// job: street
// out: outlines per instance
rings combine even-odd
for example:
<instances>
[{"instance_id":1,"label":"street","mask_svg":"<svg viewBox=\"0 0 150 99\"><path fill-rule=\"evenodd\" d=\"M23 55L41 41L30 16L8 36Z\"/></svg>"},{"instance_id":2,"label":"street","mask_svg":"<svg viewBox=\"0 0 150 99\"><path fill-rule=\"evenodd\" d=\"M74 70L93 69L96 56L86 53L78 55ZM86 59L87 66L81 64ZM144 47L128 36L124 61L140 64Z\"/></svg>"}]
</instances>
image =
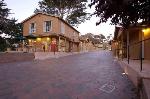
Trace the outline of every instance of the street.
<instances>
[{"instance_id":1,"label":"street","mask_svg":"<svg viewBox=\"0 0 150 99\"><path fill-rule=\"evenodd\" d=\"M136 99L135 88L131 81L128 79L126 75L123 75L123 72L121 68L118 64L114 59L111 52L109 51L98 51L96 52L90 52L79 54L64 57L60 58L43 60L40 61L36 60L34 61L18 62L4 64L0 64L0 99Z\"/></svg>"}]
</instances>

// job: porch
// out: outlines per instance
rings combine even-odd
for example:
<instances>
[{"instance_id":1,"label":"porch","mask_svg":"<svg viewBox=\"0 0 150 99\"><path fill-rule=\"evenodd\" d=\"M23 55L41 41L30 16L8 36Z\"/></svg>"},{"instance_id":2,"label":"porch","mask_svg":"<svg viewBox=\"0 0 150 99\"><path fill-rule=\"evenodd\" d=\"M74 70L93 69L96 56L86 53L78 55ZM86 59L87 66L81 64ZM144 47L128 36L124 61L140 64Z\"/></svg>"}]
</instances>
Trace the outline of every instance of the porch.
<instances>
[{"instance_id":1,"label":"porch","mask_svg":"<svg viewBox=\"0 0 150 99\"><path fill-rule=\"evenodd\" d=\"M16 51L31 52L75 52L79 51L78 48L79 50L78 46L79 48L79 42L76 41L76 42L73 40L63 35L57 34L51 34L53 35L37 36L33 36L35 35L25 37L27 38L25 42L24 40L22 46L20 46L16 47Z\"/></svg>"},{"instance_id":2,"label":"porch","mask_svg":"<svg viewBox=\"0 0 150 99\"><path fill-rule=\"evenodd\" d=\"M118 58L120 66L123 68L124 72L124 74L127 74L128 76L137 87L139 95L143 98L141 99L150 99L150 85L147 83L150 83L150 52L149 54L150 48L150 29L146 27L144 30L143 27L131 27L130 29L126 30L125 30L120 34L122 35L116 36L116 41L114 45L115 45L114 51L114 55Z\"/></svg>"}]
</instances>

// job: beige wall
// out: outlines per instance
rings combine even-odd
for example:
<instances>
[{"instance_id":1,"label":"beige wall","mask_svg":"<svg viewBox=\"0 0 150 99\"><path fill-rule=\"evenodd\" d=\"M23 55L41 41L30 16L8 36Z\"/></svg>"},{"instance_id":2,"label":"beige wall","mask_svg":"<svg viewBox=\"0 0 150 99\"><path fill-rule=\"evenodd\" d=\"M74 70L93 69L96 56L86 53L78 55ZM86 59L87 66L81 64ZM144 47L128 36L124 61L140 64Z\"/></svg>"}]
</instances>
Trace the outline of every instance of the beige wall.
<instances>
[{"instance_id":1,"label":"beige wall","mask_svg":"<svg viewBox=\"0 0 150 99\"><path fill-rule=\"evenodd\" d=\"M113 41L111 45L113 54L116 58L118 55L117 51L118 47L118 42L117 41Z\"/></svg>"},{"instance_id":2,"label":"beige wall","mask_svg":"<svg viewBox=\"0 0 150 99\"><path fill-rule=\"evenodd\" d=\"M61 33L61 23L63 23L65 30L65 31L64 35L68 37L69 38L75 39L75 41L79 41L79 33L72 28L67 24L61 20L56 17L49 16L47 15L39 14L37 15L36 15L23 23L23 34L24 36L28 36L29 34L29 25L32 23L36 23L36 32L34 34L46 36L49 36L50 33L55 33L60 34L58 33L62 34L64 33ZM44 33L43 28L43 22L46 21L52 21L52 30L49 32Z\"/></svg>"},{"instance_id":3,"label":"beige wall","mask_svg":"<svg viewBox=\"0 0 150 99\"><path fill-rule=\"evenodd\" d=\"M57 17L43 14L39 14L35 15L25 21L24 20L23 27L23 36L28 36L30 35L29 31L30 32L29 30L30 26L31 23L35 23L36 25L36 31L35 33L31 33L37 36L49 36L54 33L64 35L65 37L62 36L61 39L62 37L64 41L66 38L66 42L65 43L67 44L60 44L59 47L60 51L69 51L69 50L72 45L69 44L70 40L68 38L72 39L71 40L71 41L78 42L79 40L79 34L75 29L65 22ZM44 32L43 29L44 21L51 21L52 23L52 28L50 32ZM75 47L71 50L78 51L78 47L75 43L74 46ZM63 34L61 30L62 25L63 24L64 30ZM58 37L57 39L57 46L58 44Z\"/></svg>"},{"instance_id":4,"label":"beige wall","mask_svg":"<svg viewBox=\"0 0 150 99\"><path fill-rule=\"evenodd\" d=\"M150 60L150 40L146 40L147 39L149 39L150 37L150 30L149 33L142 33L142 28L135 28L137 27L130 29L129 32L129 36L130 46L129 51L130 59L140 59L141 48L141 44L140 42L141 40L145 40L143 43L144 44L143 47L144 47L143 49L144 55L143 55L144 57L143 58L147 60ZM112 49L114 53L115 54L116 54L115 49L120 45L115 45L115 42L113 42L112 45ZM126 38L126 35L124 35L124 38ZM124 34L127 32L123 32ZM116 39L119 40L119 39L120 38ZM125 42L127 42L126 39Z\"/></svg>"},{"instance_id":5,"label":"beige wall","mask_svg":"<svg viewBox=\"0 0 150 99\"><path fill-rule=\"evenodd\" d=\"M140 28L139 30L134 30L134 33L133 30L131 34L130 32L130 42L131 44L137 42L138 42L140 43L135 44L130 47L130 58L133 59L140 59L141 44L139 41L150 38L150 33L147 33L145 36L144 32L143 34ZM150 60L150 52L149 54L150 48L150 40L145 40L147 41L144 41L143 45L144 43L143 48L144 46L143 51L144 49L143 53L144 51L144 57L143 58L147 60Z\"/></svg>"},{"instance_id":6,"label":"beige wall","mask_svg":"<svg viewBox=\"0 0 150 99\"><path fill-rule=\"evenodd\" d=\"M130 46L129 51L130 59L139 59L140 57L140 44L135 44L135 43L140 41L141 35L138 34L140 34L139 31L140 30L133 30L129 32L129 36Z\"/></svg>"},{"instance_id":7,"label":"beige wall","mask_svg":"<svg viewBox=\"0 0 150 99\"><path fill-rule=\"evenodd\" d=\"M74 41L79 41L79 33L66 24L64 22L65 31L64 35L69 38L74 39ZM59 21L59 25L60 23L59 27L60 26L62 25L61 24L62 21ZM61 28L61 27L60 28L61 31ZM60 31L60 33L62 32Z\"/></svg>"},{"instance_id":8,"label":"beige wall","mask_svg":"<svg viewBox=\"0 0 150 99\"><path fill-rule=\"evenodd\" d=\"M78 48L78 44L74 43L73 42L73 47L72 51L74 52L78 52L79 51Z\"/></svg>"},{"instance_id":9,"label":"beige wall","mask_svg":"<svg viewBox=\"0 0 150 99\"><path fill-rule=\"evenodd\" d=\"M149 39L149 40L146 40L144 42L144 57L146 60L150 60L150 40L149 38L150 38L150 31L146 32L148 33L144 33L144 39Z\"/></svg>"},{"instance_id":10,"label":"beige wall","mask_svg":"<svg viewBox=\"0 0 150 99\"><path fill-rule=\"evenodd\" d=\"M38 34L45 36L47 36L51 33L59 33L59 29L58 18L45 15L39 14L30 19L25 22L24 21L23 28L23 34L24 36L28 36L29 34L29 25L32 23L36 23L36 30L35 34L40 35ZM49 32L44 33L43 29L43 25L44 23L43 22L46 21L52 21L52 30Z\"/></svg>"},{"instance_id":11,"label":"beige wall","mask_svg":"<svg viewBox=\"0 0 150 99\"><path fill-rule=\"evenodd\" d=\"M96 49L92 43L92 42L81 41L79 46L81 47L79 48L81 52L82 51L92 51Z\"/></svg>"},{"instance_id":12,"label":"beige wall","mask_svg":"<svg viewBox=\"0 0 150 99\"><path fill-rule=\"evenodd\" d=\"M80 41L79 47L81 48L79 48L81 52L82 51L84 51L82 52L87 51L86 41Z\"/></svg>"}]
</instances>

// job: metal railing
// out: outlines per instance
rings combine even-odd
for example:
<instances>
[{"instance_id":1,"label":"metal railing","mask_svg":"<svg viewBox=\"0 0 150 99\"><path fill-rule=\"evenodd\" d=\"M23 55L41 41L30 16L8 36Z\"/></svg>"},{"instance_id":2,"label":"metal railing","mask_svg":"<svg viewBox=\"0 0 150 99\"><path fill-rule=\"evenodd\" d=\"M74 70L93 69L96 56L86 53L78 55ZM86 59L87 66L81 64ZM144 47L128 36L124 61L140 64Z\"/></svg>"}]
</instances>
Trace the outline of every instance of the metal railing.
<instances>
[{"instance_id":1,"label":"metal railing","mask_svg":"<svg viewBox=\"0 0 150 99\"><path fill-rule=\"evenodd\" d=\"M141 61L140 62L140 71L144 70L143 69L143 60L148 58L146 57L148 56L144 56L148 53L147 50L144 49L150 49L150 38L147 38L149 39L145 39L134 43L132 43L127 46L127 50L128 54L127 52L128 56L127 54L128 58L127 56L128 64L130 63L130 59L137 60Z\"/></svg>"},{"instance_id":2,"label":"metal railing","mask_svg":"<svg viewBox=\"0 0 150 99\"><path fill-rule=\"evenodd\" d=\"M131 43L128 45L127 44L121 45L123 46L117 49L115 49L115 56L122 60L127 59L128 65L130 62L130 60L139 60L140 66L140 71L144 70L143 69L143 60L150 60L150 53L149 55L150 51L150 38L146 39L139 41Z\"/></svg>"}]
</instances>

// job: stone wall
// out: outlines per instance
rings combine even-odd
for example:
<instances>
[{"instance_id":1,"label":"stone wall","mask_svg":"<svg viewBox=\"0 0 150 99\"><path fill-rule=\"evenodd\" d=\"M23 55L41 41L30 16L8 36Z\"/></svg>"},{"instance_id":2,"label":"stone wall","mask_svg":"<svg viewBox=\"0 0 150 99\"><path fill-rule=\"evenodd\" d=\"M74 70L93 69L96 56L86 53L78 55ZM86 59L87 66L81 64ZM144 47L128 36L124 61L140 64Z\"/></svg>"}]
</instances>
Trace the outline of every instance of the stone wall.
<instances>
[{"instance_id":1,"label":"stone wall","mask_svg":"<svg viewBox=\"0 0 150 99\"><path fill-rule=\"evenodd\" d=\"M0 53L0 63L7 63L12 62L25 61L29 61L34 60L34 53L30 53L16 52L3 52L5 53Z\"/></svg>"}]
</instances>

